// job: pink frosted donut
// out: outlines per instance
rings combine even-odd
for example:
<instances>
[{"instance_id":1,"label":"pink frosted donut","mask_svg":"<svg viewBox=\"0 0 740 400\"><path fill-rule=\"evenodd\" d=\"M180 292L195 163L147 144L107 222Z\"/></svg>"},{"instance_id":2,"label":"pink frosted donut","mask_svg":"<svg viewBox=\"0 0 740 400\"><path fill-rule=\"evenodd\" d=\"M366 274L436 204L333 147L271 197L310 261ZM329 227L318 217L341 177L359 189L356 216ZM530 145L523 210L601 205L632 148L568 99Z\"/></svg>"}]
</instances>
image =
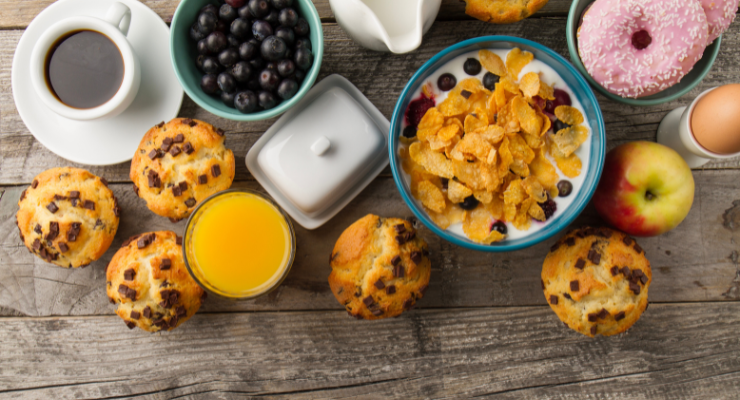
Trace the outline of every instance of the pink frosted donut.
<instances>
[{"instance_id":1,"label":"pink frosted donut","mask_svg":"<svg viewBox=\"0 0 740 400\"><path fill-rule=\"evenodd\" d=\"M734 19L738 10L738 0L700 0L702 6L707 17L709 37L708 38L708 44L711 43L725 31L726 31Z\"/></svg>"},{"instance_id":2,"label":"pink frosted donut","mask_svg":"<svg viewBox=\"0 0 740 400\"><path fill-rule=\"evenodd\" d=\"M701 57L707 44L708 28L706 16L698 0L596 0L583 18L583 23L578 32L578 50L584 66L593 79L610 92L622 97L635 98L651 95L671 87L687 74Z\"/></svg>"}]
</instances>

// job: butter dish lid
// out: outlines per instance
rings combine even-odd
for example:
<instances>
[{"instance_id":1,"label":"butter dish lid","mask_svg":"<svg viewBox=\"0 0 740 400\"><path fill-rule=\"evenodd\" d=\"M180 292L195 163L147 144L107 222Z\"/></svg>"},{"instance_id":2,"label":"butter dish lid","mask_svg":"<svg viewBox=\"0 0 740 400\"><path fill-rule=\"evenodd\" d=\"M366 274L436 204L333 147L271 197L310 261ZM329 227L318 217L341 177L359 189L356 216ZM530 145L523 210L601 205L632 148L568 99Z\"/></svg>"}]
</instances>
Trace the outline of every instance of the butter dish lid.
<instances>
[{"instance_id":1,"label":"butter dish lid","mask_svg":"<svg viewBox=\"0 0 740 400\"><path fill-rule=\"evenodd\" d=\"M387 146L390 123L355 86L345 78L335 74L327 77L313 87L297 104L270 127L252 147L246 157L247 168L254 177L286 212L298 223L308 229L315 229L333 217L375 178L388 165Z\"/></svg>"}]
</instances>

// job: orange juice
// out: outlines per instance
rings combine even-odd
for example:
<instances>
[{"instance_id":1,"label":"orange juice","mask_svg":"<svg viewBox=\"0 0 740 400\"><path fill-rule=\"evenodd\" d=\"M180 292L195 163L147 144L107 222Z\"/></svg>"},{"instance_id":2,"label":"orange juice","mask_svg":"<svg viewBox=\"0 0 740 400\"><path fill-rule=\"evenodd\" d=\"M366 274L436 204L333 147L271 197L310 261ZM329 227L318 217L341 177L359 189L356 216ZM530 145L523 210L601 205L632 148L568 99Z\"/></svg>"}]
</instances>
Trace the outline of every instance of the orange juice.
<instances>
[{"instance_id":1,"label":"orange juice","mask_svg":"<svg viewBox=\"0 0 740 400\"><path fill-rule=\"evenodd\" d=\"M186 256L189 268L196 280L212 291L227 297L240 298L250 298L265 293L279 284L287 273L293 258L294 239L292 230L287 219L274 204L257 193L246 191L229 191L218 195L202 204L189 221L185 239Z\"/></svg>"}]
</instances>

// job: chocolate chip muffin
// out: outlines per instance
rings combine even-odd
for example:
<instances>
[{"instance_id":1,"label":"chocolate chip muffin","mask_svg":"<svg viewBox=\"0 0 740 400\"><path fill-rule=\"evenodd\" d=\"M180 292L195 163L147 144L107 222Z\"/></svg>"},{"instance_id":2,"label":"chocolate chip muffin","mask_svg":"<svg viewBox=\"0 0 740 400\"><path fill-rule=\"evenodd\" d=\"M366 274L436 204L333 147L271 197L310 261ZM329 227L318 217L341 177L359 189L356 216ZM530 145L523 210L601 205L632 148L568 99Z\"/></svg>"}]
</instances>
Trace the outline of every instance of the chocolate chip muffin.
<instances>
[{"instance_id":1,"label":"chocolate chip muffin","mask_svg":"<svg viewBox=\"0 0 740 400\"><path fill-rule=\"evenodd\" d=\"M224 131L202 121L185 118L176 118L167 123L162 122L149 130L142 140L132 160L130 175L135 193L146 201L149 209L158 215L170 218L173 222L188 217L197 204L212 194L229 188L234 178L235 170L235 162L233 152L224 146Z\"/></svg>"},{"instance_id":2,"label":"chocolate chip muffin","mask_svg":"<svg viewBox=\"0 0 740 400\"><path fill-rule=\"evenodd\" d=\"M422 297L427 289L430 277L430 261L428 257L428 247L425 241L416 235L416 231L410 221L396 218L381 218L375 215L369 214L354 223L343 232L337 241L330 257L331 273L328 280L332 291L337 299L351 315L359 319L377 319L398 316L405 310L411 309Z\"/></svg>"},{"instance_id":3,"label":"chocolate chip muffin","mask_svg":"<svg viewBox=\"0 0 740 400\"><path fill-rule=\"evenodd\" d=\"M517 22L534 14L546 4L549 0L466 0L466 14L483 21L499 24L505 24Z\"/></svg>"},{"instance_id":4,"label":"chocolate chip muffin","mask_svg":"<svg viewBox=\"0 0 740 400\"><path fill-rule=\"evenodd\" d=\"M18 203L19 209L16 215L16 223L19 229L21 239L28 250L48 262L67 268L83 267L98 259L106 252L113 240L118 228L120 210L113 192L108 188L106 181L83 169L66 167L49 169L36 176L29 187L22 192Z\"/></svg>"},{"instance_id":5,"label":"chocolate chip muffin","mask_svg":"<svg viewBox=\"0 0 740 400\"><path fill-rule=\"evenodd\" d=\"M652 279L650 264L646 258L644 251L634 239L621 232L606 228L583 227L570 232L553 245L544 262L541 276L543 289L546 299L559 318L570 328L593 338L597 334L609 336L624 332L636 322L648 306L648 289Z\"/></svg>"},{"instance_id":6,"label":"chocolate chip muffin","mask_svg":"<svg viewBox=\"0 0 740 400\"><path fill-rule=\"evenodd\" d=\"M116 253L106 269L107 294L112 304L117 304L116 313L125 321L127 326L132 329L137 326L146 331L152 332L172 330L186 321L196 313L206 295L204 291L192 278L187 271L182 254L182 239L173 232L167 231L140 234L128 239Z\"/></svg>"}]
</instances>

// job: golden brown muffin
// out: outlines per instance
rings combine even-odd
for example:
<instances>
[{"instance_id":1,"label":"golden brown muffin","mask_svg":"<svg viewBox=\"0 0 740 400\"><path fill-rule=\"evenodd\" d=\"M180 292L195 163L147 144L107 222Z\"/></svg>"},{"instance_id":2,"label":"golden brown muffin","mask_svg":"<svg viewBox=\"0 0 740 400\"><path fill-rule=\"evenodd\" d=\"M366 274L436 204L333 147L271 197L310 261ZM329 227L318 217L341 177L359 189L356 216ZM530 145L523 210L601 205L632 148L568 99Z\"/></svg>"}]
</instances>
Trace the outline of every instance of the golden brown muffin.
<instances>
[{"instance_id":1,"label":"golden brown muffin","mask_svg":"<svg viewBox=\"0 0 740 400\"><path fill-rule=\"evenodd\" d=\"M106 252L113 240L118 228L120 211L116 198L104 179L98 177L83 169L66 167L49 169L35 177L31 186L23 191L18 202L19 209L16 215L16 221L22 242L31 252L50 263L67 268L83 267L98 259Z\"/></svg>"},{"instance_id":2,"label":"golden brown muffin","mask_svg":"<svg viewBox=\"0 0 740 400\"><path fill-rule=\"evenodd\" d=\"M192 279L187 270L183 259L181 245L182 239L173 232L167 231L140 234L127 240L113 257L106 270L107 294L111 302L117 305L116 313L125 321L130 330L137 326L146 331L152 332L172 330L192 317L198 310L205 296L204 290Z\"/></svg>"},{"instance_id":3,"label":"golden brown muffin","mask_svg":"<svg viewBox=\"0 0 740 400\"><path fill-rule=\"evenodd\" d=\"M190 119L176 118L167 123L161 123L149 130L142 140L132 160L130 176L134 184L134 192L146 201L149 209L158 215L170 218L173 222L188 217L197 204L212 194L229 188L234 178L235 170L235 162L233 152L224 146L224 131L202 121Z\"/></svg>"},{"instance_id":4,"label":"golden brown muffin","mask_svg":"<svg viewBox=\"0 0 740 400\"><path fill-rule=\"evenodd\" d=\"M332 270L328 280L332 291L337 299L351 315L359 319L378 319L397 316L414 306L422 297L427 289L430 277L430 261L428 257L428 246L422 238L418 237L412 223L407 220L395 218L381 218L375 215L369 214L351 225L342 233L335 245L330 258Z\"/></svg>"},{"instance_id":5,"label":"golden brown muffin","mask_svg":"<svg viewBox=\"0 0 740 400\"><path fill-rule=\"evenodd\" d=\"M505 24L517 22L532 15L542 8L549 0L466 0L466 14L467 14L482 21L499 24Z\"/></svg>"},{"instance_id":6,"label":"golden brown muffin","mask_svg":"<svg viewBox=\"0 0 740 400\"><path fill-rule=\"evenodd\" d=\"M597 334L609 336L624 332L638 320L648 305L648 290L652 277L650 263L646 258L643 250L634 239L621 232L606 228L583 227L570 232L553 245L544 262L541 276L543 289L546 299L559 318L570 328L593 338Z\"/></svg>"}]
</instances>

